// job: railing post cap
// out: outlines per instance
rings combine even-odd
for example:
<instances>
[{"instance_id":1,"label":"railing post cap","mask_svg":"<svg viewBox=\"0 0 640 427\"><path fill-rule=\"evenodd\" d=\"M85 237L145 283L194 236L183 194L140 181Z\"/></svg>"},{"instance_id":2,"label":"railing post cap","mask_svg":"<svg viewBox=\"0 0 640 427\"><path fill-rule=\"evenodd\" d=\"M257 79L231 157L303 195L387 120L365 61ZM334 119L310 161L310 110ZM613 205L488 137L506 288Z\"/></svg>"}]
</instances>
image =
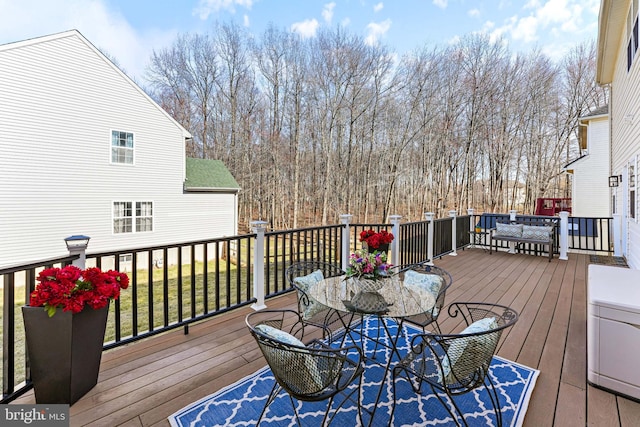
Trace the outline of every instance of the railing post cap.
<instances>
[{"instance_id":1,"label":"railing post cap","mask_svg":"<svg viewBox=\"0 0 640 427\"><path fill-rule=\"evenodd\" d=\"M457 211L455 210L451 210L448 212L450 217L455 217L457 213Z\"/></svg>"},{"instance_id":2,"label":"railing post cap","mask_svg":"<svg viewBox=\"0 0 640 427\"><path fill-rule=\"evenodd\" d=\"M427 212L423 215L425 215L425 219L429 221L433 219L435 215L435 213L433 212Z\"/></svg>"},{"instance_id":3,"label":"railing post cap","mask_svg":"<svg viewBox=\"0 0 640 427\"><path fill-rule=\"evenodd\" d=\"M340 214L339 218L342 223L346 224L350 223L353 217L353 215L351 214Z\"/></svg>"},{"instance_id":4,"label":"railing post cap","mask_svg":"<svg viewBox=\"0 0 640 427\"><path fill-rule=\"evenodd\" d=\"M257 221L252 221L250 224L252 228L255 231L262 231L266 230L268 223L269 222L259 220Z\"/></svg>"},{"instance_id":5,"label":"railing post cap","mask_svg":"<svg viewBox=\"0 0 640 427\"><path fill-rule=\"evenodd\" d=\"M390 215L389 217L391 222L399 221L402 217L403 216L399 215L395 214L396 215Z\"/></svg>"},{"instance_id":6,"label":"railing post cap","mask_svg":"<svg viewBox=\"0 0 640 427\"><path fill-rule=\"evenodd\" d=\"M475 210L473 209L475 208L468 208L467 211L468 215L473 215Z\"/></svg>"}]
</instances>

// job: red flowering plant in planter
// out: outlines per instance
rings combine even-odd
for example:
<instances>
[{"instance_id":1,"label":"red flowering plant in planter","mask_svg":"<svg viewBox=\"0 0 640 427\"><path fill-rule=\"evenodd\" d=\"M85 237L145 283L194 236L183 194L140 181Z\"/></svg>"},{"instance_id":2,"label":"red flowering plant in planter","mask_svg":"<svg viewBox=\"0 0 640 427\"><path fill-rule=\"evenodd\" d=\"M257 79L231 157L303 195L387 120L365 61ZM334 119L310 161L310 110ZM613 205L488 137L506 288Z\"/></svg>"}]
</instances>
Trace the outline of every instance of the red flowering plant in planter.
<instances>
[{"instance_id":1,"label":"red flowering plant in planter","mask_svg":"<svg viewBox=\"0 0 640 427\"><path fill-rule=\"evenodd\" d=\"M366 244L367 249L375 251L379 250L381 246L387 247L394 239L393 234L383 230L379 232L369 229L370 230L365 230L360 233L360 241Z\"/></svg>"},{"instance_id":2,"label":"red flowering plant in planter","mask_svg":"<svg viewBox=\"0 0 640 427\"><path fill-rule=\"evenodd\" d=\"M120 290L128 288L129 280L127 274L111 270L104 272L94 267L83 270L75 266L71 265L61 268L49 268L40 272L37 279L39 283L30 296L30 306L36 307L43 306L51 318L56 312L57 308L75 313L79 313L88 305L94 309L99 309L105 307L111 299L117 299L120 294Z\"/></svg>"}]
</instances>

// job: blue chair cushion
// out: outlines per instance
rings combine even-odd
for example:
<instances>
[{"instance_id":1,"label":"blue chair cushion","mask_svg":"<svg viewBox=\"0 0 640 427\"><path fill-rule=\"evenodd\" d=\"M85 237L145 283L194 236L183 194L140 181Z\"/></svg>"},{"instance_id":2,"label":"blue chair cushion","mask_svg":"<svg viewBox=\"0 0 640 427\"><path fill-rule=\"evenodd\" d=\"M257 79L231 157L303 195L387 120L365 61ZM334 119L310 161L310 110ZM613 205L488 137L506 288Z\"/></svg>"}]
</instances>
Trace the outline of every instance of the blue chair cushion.
<instances>
[{"instance_id":1,"label":"blue chair cushion","mask_svg":"<svg viewBox=\"0 0 640 427\"><path fill-rule=\"evenodd\" d=\"M436 301L441 288L444 284L444 280L439 274L423 273L412 270L407 270L404 274L403 284L410 289L415 291L419 294L425 292L433 296L433 300ZM434 307L432 313L433 317L438 315L438 308Z\"/></svg>"},{"instance_id":2,"label":"blue chair cushion","mask_svg":"<svg viewBox=\"0 0 640 427\"><path fill-rule=\"evenodd\" d=\"M444 379L448 383L454 383L470 374L478 368L478 364L483 362L490 351L492 357L497 342L498 334L484 334L486 335L461 337L447 341L450 345L442 362L442 376L438 376L441 383ZM481 319L467 326L461 333L461 335L478 333L494 329L499 327L495 317L491 317Z\"/></svg>"},{"instance_id":3,"label":"blue chair cushion","mask_svg":"<svg viewBox=\"0 0 640 427\"><path fill-rule=\"evenodd\" d=\"M512 224L496 223L496 235L508 237L515 237L519 238L522 237L523 229L523 224Z\"/></svg>"},{"instance_id":4,"label":"blue chair cushion","mask_svg":"<svg viewBox=\"0 0 640 427\"><path fill-rule=\"evenodd\" d=\"M256 330L269 337L282 343L299 347L303 349L292 349L288 351L281 349L264 348L265 356L272 360L267 360L270 366L277 369L281 376L285 377L288 385L295 388L301 393L314 393L319 391L324 387L322 378L316 361L312 354L306 350L306 346L298 339L289 333L265 324L255 326Z\"/></svg>"},{"instance_id":5,"label":"blue chair cushion","mask_svg":"<svg viewBox=\"0 0 640 427\"><path fill-rule=\"evenodd\" d=\"M299 298L301 302L301 314L305 320L309 320L315 315L327 309L328 307L320 303L308 295L309 288L321 281L325 279L322 270L317 270L307 275L295 278L292 280L306 295L308 302L305 304L298 290Z\"/></svg>"},{"instance_id":6,"label":"blue chair cushion","mask_svg":"<svg viewBox=\"0 0 640 427\"><path fill-rule=\"evenodd\" d=\"M549 240L551 231L554 229L549 226L530 226L524 225L523 228L522 237L527 239L540 240Z\"/></svg>"}]
</instances>

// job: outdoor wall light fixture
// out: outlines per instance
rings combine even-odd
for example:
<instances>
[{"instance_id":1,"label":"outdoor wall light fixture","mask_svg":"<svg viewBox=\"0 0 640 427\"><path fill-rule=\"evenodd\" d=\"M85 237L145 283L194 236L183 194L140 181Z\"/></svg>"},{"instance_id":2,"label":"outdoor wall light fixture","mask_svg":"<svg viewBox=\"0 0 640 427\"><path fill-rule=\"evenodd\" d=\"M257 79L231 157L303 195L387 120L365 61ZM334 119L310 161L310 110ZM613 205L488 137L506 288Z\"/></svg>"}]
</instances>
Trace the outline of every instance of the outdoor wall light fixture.
<instances>
[{"instance_id":1,"label":"outdoor wall light fixture","mask_svg":"<svg viewBox=\"0 0 640 427\"><path fill-rule=\"evenodd\" d=\"M619 180L617 175L612 175L614 176L609 176L609 187L618 187L619 185Z\"/></svg>"}]
</instances>

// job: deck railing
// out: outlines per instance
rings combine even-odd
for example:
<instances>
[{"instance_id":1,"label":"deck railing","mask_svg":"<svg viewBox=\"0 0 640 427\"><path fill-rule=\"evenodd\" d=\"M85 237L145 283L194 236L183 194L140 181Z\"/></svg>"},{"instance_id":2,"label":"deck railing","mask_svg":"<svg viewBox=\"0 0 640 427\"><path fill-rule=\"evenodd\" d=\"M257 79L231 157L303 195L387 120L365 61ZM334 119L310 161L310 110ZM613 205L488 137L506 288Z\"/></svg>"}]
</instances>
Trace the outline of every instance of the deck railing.
<instances>
[{"instance_id":1,"label":"deck railing","mask_svg":"<svg viewBox=\"0 0 640 427\"><path fill-rule=\"evenodd\" d=\"M104 348L108 349L176 328L182 328L188 334L190 324L247 304L256 304L261 297L268 298L291 290L283 272L292 262L315 259L344 264L347 254L361 246L359 239L360 231L368 229L393 231L396 237L390 250L393 264L403 265L434 260L477 242L472 242L470 232L482 217L478 215L454 216L401 224L399 218L391 224L341 224L282 231L266 231L237 236L107 252L86 254L85 265L128 272L131 286L110 307ZM81 259L77 254L0 270L0 284L3 290L2 323L2 369L3 403L11 401L31 388L28 356L26 352L21 307L27 303L30 292L34 289L38 272L45 268L76 263ZM568 238L571 249L611 251L611 218L576 218L569 224L578 224ZM258 272L256 265L264 265ZM261 284L255 283L258 276Z\"/></svg>"}]
</instances>

